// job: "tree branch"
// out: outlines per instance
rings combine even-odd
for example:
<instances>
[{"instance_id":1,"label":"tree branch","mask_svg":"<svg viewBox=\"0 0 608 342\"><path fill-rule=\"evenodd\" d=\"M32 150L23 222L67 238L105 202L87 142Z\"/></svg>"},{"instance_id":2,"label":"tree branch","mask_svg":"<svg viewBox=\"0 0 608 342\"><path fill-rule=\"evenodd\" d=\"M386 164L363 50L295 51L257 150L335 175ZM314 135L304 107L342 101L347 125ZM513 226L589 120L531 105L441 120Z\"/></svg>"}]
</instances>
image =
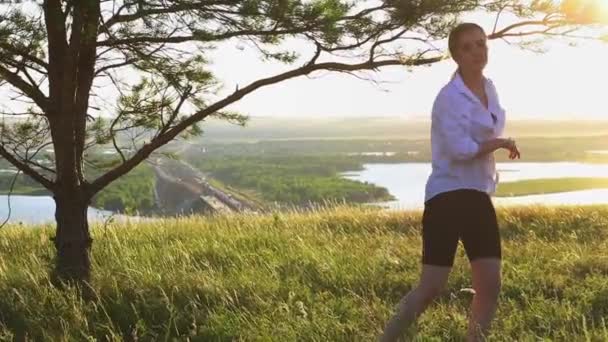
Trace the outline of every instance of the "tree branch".
<instances>
[{"instance_id":1,"label":"tree branch","mask_svg":"<svg viewBox=\"0 0 608 342\"><path fill-rule=\"evenodd\" d=\"M48 98L44 95L40 89L35 86L30 84L24 80L16 73L14 73L2 66L0 66L0 77L19 90L34 101L45 113L48 108Z\"/></svg>"},{"instance_id":2,"label":"tree branch","mask_svg":"<svg viewBox=\"0 0 608 342\"><path fill-rule=\"evenodd\" d=\"M384 44L394 41L398 39L410 29L405 29L388 38L381 40L377 40L377 41L373 43L372 47L370 49L370 55L369 60L372 61L374 60L375 50L375 49Z\"/></svg>"},{"instance_id":3,"label":"tree branch","mask_svg":"<svg viewBox=\"0 0 608 342\"><path fill-rule=\"evenodd\" d=\"M34 179L42 185L47 189L53 192L55 187L55 183L45 177L33 169L28 164L18 160L18 159L5 149L3 145L0 145L0 155L8 161L18 169L22 171L29 176Z\"/></svg>"},{"instance_id":4,"label":"tree branch","mask_svg":"<svg viewBox=\"0 0 608 342\"><path fill-rule=\"evenodd\" d=\"M105 25L103 25L102 30L107 30L114 25L118 23L130 22L147 17L151 15L166 14L176 14L183 11L202 9L211 6L225 4L230 4L226 1L222 2L216 2L210 1L203 4L199 3L184 3L171 6L145 10L141 9L132 14L127 14L123 15L119 14L115 15L106 21ZM128 4L126 4L117 12L119 13Z\"/></svg>"},{"instance_id":5,"label":"tree branch","mask_svg":"<svg viewBox=\"0 0 608 342\"><path fill-rule=\"evenodd\" d=\"M444 56L420 59L396 59L377 61L368 61L356 64L348 64L335 62L331 62L308 65L295 69L270 77L258 80L239 90L219 101L185 119L163 134L156 137L148 143L144 145L132 156L120 165L114 168L90 183L87 189L90 195L93 195L118 178L131 170L144 160L153 152L176 137L190 126L202 120L208 116L241 99L248 94L262 87L278 83L292 78L309 74L316 71L323 70L341 71L372 70L385 66L401 66L405 65L410 66L422 65L434 63L444 59Z\"/></svg>"},{"instance_id":6,"label":"tree branch","mask_svg":"<svg viewBox=\"0 0 608 342\"><path fill-rule=\"evenodd\" d=\"M492 31L492 34L496 33L496 31L499 20L500 17L505 8L505 6L502 6L496 15L496 17ZM546 21L546 18L545 19Z\"/></svg>"},{"instance_id":7,"label":"tree branch","mask_svg":"<svg viewBox=\"0 0 608 342\"><path fill-rule=\"evenodd\" d=\"M195 34L183 36L169 36L165 37L151 36L143 36L131 38L119 39L112 39L112 38L98 42L96 46L112 46L140 44L153 44L158 43L171 44L175 44L194 41L209 42L228 39L243 36L268 36L283 35L303 33L311 29L307 27L303 27L305 28L277 30L245 30L215 34L203 34L197 35Z\"/></svg>"},{"instance_id":8,"label":"tree branch","mask_svg":"<svg viewBox=\"0 0 608 342\"><path fill-rule=\"evenodd\" d=\"M390 7L389 5L385 3L385 4L375 7L369 8L362 10L361 11L350 16L346 16L342 18L341 17L341 21L345 21L350 20L359 19L373 13L377 11L386 9Z\"/></svg>"},{"instance_id":9,"label":"tree branch","mask_svg":"<svg viewBox=\"0 0 608 342\"><path fill-rule=\"evenodd\" d=\"M323 48L322 45L315 40L314 42L316 47L315 53L314 54L312 58L306 64L306 66L310 66L314 65L320 56L321 53Z\"/></svg>"},{"instance_id":10,"label":"tree branch","mask_svg":"<svg viewBox=\"0 0 608 342\"><path fill-rule=\"evenodd\" d=\"M493 39L500 38L506 35L510 31L514 29L519 27L530 26L544 26L557 27L565 25L572 24L571 22L564 20L551 20L549 21L543 20L541 21L524 21L510 25L501 30L497 32L494 32L488 35L488 39Z\"/></svg>"},{"instance_id":11,"label":"tree branch","mask_svg":"<svg viewBox=\"0 0 608 342\"><path fill-rule=\"evenodd\" d=\"M135 64L138 61L147 59L151 57L155 54L161 51L166 45L163 44L147 53L141 51L135 48L134 49L135 54L139 56L131 58L126 57L125 61L113 64L106 65L102 67L95 71L95 75L98 75L109 70Z\"/></svg>"},{"instance_id":12,"label":"tree branch","mask_svg":"<svg viewBox=\"0 0 608 342\"><path fill-rule=\"evenodd\" d=\"M166 122L158 133L157 136L161 135L167 131L171 126L174 122L180 112L182 107L192 94L192 87L188 85L181 94L178 103L172 112L167 122ZM161 116L162 118L162 113Z\"/></svg>"},{"instance_id":13,"label":"tree branch","mask_svg":"<svg viewBox=\"0 0 608 342\"><path fill-rule=\"evenodd\" d=\"M31 55L24 51L17 49L13 46L9 45L5 43L0 43L0 48L5 50L11 54L20 56L27 60L36 64L48 70L48 63L32 55Z\"/></svg>"}]
</instances>

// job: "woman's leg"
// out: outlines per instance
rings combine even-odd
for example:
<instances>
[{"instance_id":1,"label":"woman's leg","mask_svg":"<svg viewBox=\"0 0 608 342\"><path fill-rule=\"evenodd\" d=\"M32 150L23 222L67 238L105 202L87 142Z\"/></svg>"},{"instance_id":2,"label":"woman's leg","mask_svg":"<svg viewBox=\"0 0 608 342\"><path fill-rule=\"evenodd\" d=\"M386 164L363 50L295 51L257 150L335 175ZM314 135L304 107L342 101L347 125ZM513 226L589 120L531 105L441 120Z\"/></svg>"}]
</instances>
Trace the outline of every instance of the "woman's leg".
<instances>
[{"instance_id":1,"label":"woman's leg","mask_svg":"<svg viewBox=\"0 0 608 342\"><path fill-rule=\"evenodd\" d=\"M475 293L471 307L471 314L469 322L468 335L467 341L471 342L476 341L484 341L497 308L497 303L501 285L501 263L500 259L494 258L484 258L482 259L477 259L471 262L473 286Z\"/></svg>"},{"instance_id":2,"label":"woman's leg","mask_svg":"<svg viewBox=\"0 0 608 342\"><path fill-rule=\"evenodd\" d=\"M404 297L400 301L396 313L388 323L380 340L383 342L396 341L437 296L446 284L454 260L459 238L459 223L456 215L460 212L454 204L461 202L461 192L451 192L441 194L426 202L422 220L422 273L418 285Z\"/></svg>"},{"instance_id":3,"label":"woman's leg","mask_svg":"<svg viewBox=\"0 0 608 342\"><path fill-rule=\"evenodd\" d=\"M462 232L462 240L468 257L471 262L473 289L474 287L475 293L471 307L468 335L468 341L484 341L497 308L497 303L501 285L501 243L496 213L490 198L484 194L476 194L467 202L471 205L468 211L470 214L468 223Z\"/></svg>"},{"instance_id":4,"label":"woman's leg","mask_svg":"<svg viewBox=\"0 0 608 342\"><path fill-rule=\"evenodd\" d=\"M421 280L417 287L412 290L400 300L398 307L397 312L389 321L380 340L383 342L396 341L416 319L439 294L447 281L451 268L452 267L428 265L424 264L422 270Z\"/></svg>"}]
</instances>

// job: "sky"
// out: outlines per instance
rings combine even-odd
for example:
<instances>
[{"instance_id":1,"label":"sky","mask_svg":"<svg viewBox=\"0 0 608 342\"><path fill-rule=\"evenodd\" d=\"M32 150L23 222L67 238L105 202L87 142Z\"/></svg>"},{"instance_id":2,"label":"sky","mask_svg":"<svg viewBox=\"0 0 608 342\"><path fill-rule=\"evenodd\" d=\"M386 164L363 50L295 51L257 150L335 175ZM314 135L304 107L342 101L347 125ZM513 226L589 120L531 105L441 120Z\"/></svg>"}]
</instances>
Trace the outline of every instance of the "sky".
<instances>
[{"instance_id":1,"label":"sky","mask_svg":"<svg viewBox=\"0 0 608 342\"><path fill-rule=\"evenodd\" d=\"M500 40L491 40L489 44L489 62L485 73L496 85L502 105L511 119L590 120L608 120L608 43L580 40L575 48L560 40L547 41L544 45L547 51L542 54L524 50ZM456 67L452 60L446 60L429 66L417 67L410 71L403 67L386 67L377 72L367 72L366 76L375 79L378 83L362 80L349 75L324 72L294 79L260 89L250 94L228 108L252 116L273 116L285 118L330 117L402 117L424 120L429 120L431 106L437 93L449 80ZM240 43L232 41L217 48L207 56L211 63L210 67L223 85L221 95L229 94L238 86L242 87L258 79L274 75L293 67L274 62L263 62L255 51ZM473 13L461 19L478 23L490 32L496 18L490 14ZM312 54L305 43L291 40L288 45L308 57ZM503 16L498 28L509 24L515 19ZM608 14L608 0L597 0L604 4ZM106 100L115 97L107 94L102 97ZM438 46L445 46L445 42L437 42Z\"/></svg>"},{"instance_id":2,"label":"sky","mask_svg":"<svg viewBox=\"0 0 608 342\"><path fill-rule=\"evenodd\" d=\"M500 40L491 40L489 44L489 62L485 72L486 76L492 79L498 89L500 101L511 119L547 119L608 120L608 43L585 40L578 41L574 48L562 40L553 40L543 43L547 51L541 54L525 50ZM433 100L440 88L448 82L457 65L451 59L429 66L419 67L410 72L401 67L387 67L376 73L366 73L379 82L385 82L379 85L344 74L324 73L313 78L302 77L264 88L249 95L230 108L252 116L307 117L384 117L397 116L424 120L428 119ZM286 69L279 64L260 61L256 54L248 50L239 50L229 46L217 50L213 55L213 67L218 77L224 81L225 89L232 91L237 84L241 87L258 78L276 74ZM477 14L466 19L477 22L489 32L494 23L494 16Z\"/></svg>"}]
</instances>

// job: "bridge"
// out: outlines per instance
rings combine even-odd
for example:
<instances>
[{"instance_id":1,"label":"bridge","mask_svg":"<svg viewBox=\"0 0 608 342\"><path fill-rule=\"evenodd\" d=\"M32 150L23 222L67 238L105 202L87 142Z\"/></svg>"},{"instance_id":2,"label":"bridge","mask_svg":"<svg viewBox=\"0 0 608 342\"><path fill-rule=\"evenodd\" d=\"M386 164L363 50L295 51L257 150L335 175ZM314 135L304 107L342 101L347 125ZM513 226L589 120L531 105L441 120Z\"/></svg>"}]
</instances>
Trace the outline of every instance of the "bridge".
<instances>
[{"instance_id":1,"label":"bridge","mask_svg":"<svg viewBox=\"0 0 608 342\"><path fill-rule=\"evenodd\" d=\"M156 186L155 190L157 203L163 213L170 215L176 215L196 213L210 214L211 213L223 213L249 211L255 210L251 206L216 188L208 183L204 174L186 162L177 160L173 160L166 158L158 158L152 165L156 174Z\"/></svg>"}]
</instances>

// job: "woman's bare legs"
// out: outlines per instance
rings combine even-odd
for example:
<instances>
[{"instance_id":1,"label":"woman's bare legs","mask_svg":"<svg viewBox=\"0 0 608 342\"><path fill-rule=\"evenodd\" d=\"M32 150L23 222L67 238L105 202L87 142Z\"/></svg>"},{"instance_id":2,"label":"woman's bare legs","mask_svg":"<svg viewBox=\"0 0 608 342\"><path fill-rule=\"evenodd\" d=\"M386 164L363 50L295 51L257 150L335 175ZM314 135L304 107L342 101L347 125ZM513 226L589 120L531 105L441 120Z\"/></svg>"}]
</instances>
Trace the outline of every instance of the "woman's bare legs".
<instances>
[{"instance_id":1,"label":"woman's bare legs","mask_svg":"<svg viewBox=\"0 0 608 342\"><path fill-rule=\"evenodd\" d=\"M471 342L484 341L497 308L497 303L501 285L501 261L497 258L485 258L475 260L471 262L472 276L473 286L475 293L471 307L471 314L469 322L467 341Z\"/></svg>"},{"instance_id":2,"label":"woman's bare legs","mask_svg":"<svg viewBox=\"0 0 608 342\"><path fill-rule=\"evenodd\" d=\"M447 282L451 267L428 265L423 265L421 277L420 281L417 287L412 290L400 300L396 314L389 320L380 340L382 342L396 341L403 333L439 294Z\"/></svg>"}]
</instances>

